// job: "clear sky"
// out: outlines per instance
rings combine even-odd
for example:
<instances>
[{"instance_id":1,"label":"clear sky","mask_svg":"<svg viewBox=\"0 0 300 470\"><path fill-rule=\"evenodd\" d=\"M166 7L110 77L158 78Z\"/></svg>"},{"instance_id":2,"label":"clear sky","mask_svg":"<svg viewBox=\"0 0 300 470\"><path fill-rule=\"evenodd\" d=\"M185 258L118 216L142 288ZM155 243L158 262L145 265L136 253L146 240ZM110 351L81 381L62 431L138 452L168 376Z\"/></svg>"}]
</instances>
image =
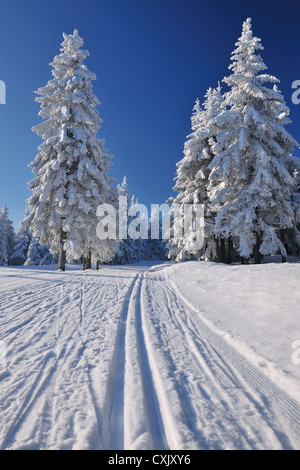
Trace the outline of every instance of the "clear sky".
<instances>
[{"instance_id":1,"label":"clear sky","mask_svg":"<svg viewBox=\"0 0 300 470\"><path fill-rule=\"evenodd\" d=\"M50 63L59 52L63 32L70 34L76 27L85 43L84 47L91 53L85 64L98 77L94 84L94 92L102 104L98 109L103 122L98 135L106 140L106 146L114 158L110 174L120 182L126 173L130 191L150 209L150 204L163 203L172 193L177 162L183 157L183 146L190 129L190 118L196 98L202 102L207 89L214 86L229 74L230 56L241 33L243 20L251 16L254 34L262 39L264 49L261 53L270 73L280 79L280 88L290 109L293 122L288 131L300 142L300 106L292 103L292 82L300 79L300 52L299 41L300 19L300 0L252 0L248 2L237 0L75 0L28 1L2 0L0 6L0 79L6 83L6 104L0 104L0 206L6 204L16 229L24 214L25 200L31 195L26 185L33 176L28 166L38 152L38 145L43 141L30 129L42 120L38 115L40 109L33 92L52 78Z\"/></svg>"}]
</instances>

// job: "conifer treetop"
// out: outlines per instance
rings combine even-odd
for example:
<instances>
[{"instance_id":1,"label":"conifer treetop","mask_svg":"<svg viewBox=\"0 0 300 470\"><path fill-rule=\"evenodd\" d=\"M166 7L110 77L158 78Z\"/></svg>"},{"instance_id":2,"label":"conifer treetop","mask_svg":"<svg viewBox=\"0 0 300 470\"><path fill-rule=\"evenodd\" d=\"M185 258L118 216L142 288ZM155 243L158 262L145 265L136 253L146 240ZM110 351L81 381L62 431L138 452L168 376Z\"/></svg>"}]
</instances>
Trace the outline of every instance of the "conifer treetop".
<instances>
[{"instance_id":1,"label":"conifer treetop","mask_svg":"<svg viewBox=\"0 0 300 470\"><path fill-rule=\"evenodd\" d=\"M74 67L74 63L77 65L76 69L81 69L85 72L87 71L87 67L83 65L83 61L89 56L89 52L82 49L84 43L83 39L79 36L77 28L72 34L63 33L64 40L61 44L61 54L55 56L53 60L50 64L53 67L52 74L55 78L61 79L67 76L69 71L68 66ZM91 76L95 77L95 74L91 74Z\"/></svg>"},{"instance_id":2,"label":"conifer treetop","mask_svg":"<svg viewBox=\"0 0 300 470\"><path fill-rule=\"evenodd\" d=\"M243 24L242 33L239 39L235 44L237 47L232 53L231 60L233 63L229 65L229 69L232 69L235 74L241 74L253 76L259 72L267 68L263 61L262 57L258 54L256 54L256 50L263 50L264 48L261 43L261 39L253 36L252 27L251 22L252 22L251 18L247 18L247 20Z\"/></svg>"}]
</instances>

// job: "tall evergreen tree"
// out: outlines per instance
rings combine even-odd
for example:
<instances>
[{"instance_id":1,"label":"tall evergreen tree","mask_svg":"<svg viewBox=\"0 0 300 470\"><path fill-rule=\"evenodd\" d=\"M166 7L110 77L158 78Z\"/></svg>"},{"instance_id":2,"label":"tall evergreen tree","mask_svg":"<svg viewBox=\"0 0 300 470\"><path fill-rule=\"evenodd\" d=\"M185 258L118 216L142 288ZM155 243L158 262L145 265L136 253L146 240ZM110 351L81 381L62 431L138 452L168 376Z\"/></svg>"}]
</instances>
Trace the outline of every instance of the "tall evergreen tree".
<instances>
[{"instance_id":1,"label":"tall evergreen tree","mask_svg":"<svg viewBox=\"0 0 300 470\"><path fill-rule=\"evenodd\" d=\"M191 119L191 123L192 133L188 136L184 146L184 158L177 164L176 179L176 183L173 189L178 194L172 201L172 205L171 209L174 213L173 227L180 232L183 227L184 204L190 204L196 207L196 205L204 204L205 230L205 243L203 248L197 250L193 249L193 231L185 230L182 236L178 238L173 237L168 244L168 256L177 260L198 258L202 257L209 258L216 256L216 244L213 232L213 215L210 209L208 192L209 178L209 166L214 156L211 148L216 142L218 137L217 132L218 128L215 124L215 118L222 112L224 105L220 85L215 89L209 88L205 96L205 100L201 108L199 100L196 101Z\"/></svg>"},{"instance_id":2,"label":"tall evergreen tree","mask_svg":"<svg viewBox=\"0 0 300 470\"><path fill-rule=\"evenodd\" d=\"M12 221L9 218L9 214L6 204L0 209L0 266L8 265L10 256L12 252L14 244L14 240L15 234Z\"/></svg>"},{"instance_id":3,"label":"tall evergreen tree","mask_svg":"<svg viewBox=\"0 0 300 470\"><path fill-rule=\"evenodd\" d=\"M199 171L199 166L198 157L202 151L203 147L203 141L201 138L201 131L204 125L204 112L201 107L199 99L197 99L194 106L191 118L191 125L192 133L187 136L187 140L184 145L184 158L177 163L175 185L172 190L178 194L169 200L171 202L172 226L173 230L170 239L167 244L168 253L168 257L177 261L185 259L192 259L194 254L186 250L186 244L182 236L175 236L174 232L182 234L183 228L183 205L193 203L194 201L194 184L196 176ZM173 208L176 208L175 213Z\"/></svg>"},{"instance_id":4,"label":"tall evergreen tree","mask_svg":"<svg viewBox=\"0 0 300 470\"><path fill-rule=\"evenodd\" d=\"M131 195L129 190L126 176L124 176L122 183L117 186L119 197L123 198L124 206L122 203L119 209L118 216L119 225L118 238L115 257L113 259L113 263L120 264L133 263L145 259L146 253L147 239L139 238L131 238L130 234L128 234L128 230L130 223L136 218L127 214L130 207L136 205L137 201L134 195ZM120 224L122 224L122 228L120 230Z\"/></svg>"},{"instance_id":5,"label":"tall evergreen tree","mask_svg":"<svg viewBox=\"0 0 300 470\"><path fill-rule=\"evenodd\" d=\"M220 129L218 141L213 148L215 156L211 164L210 182L212 190L212 200L214 209L217 213L215 229L216 234L223 237L233 236L238 240L240 256L248 258L254 253L256 262L260 262L261 255L275 253L279 250L285 257L286 251L278 233L281 230L292 226L293 212L291 201L291 194L293 179L288 170L288 162L296 142L286 130L285 125L289 124L289 110L277 86L278 79L264 72L267 68L257 51L263 49L260 39L252 35L251 18L244 21L242 33L232 54L230 68L233 74L223 79L230 89L225 95L225 103L228 108L217 119Z\"/></svg>"},{"instance_id":6,"label":"tall evergreen tree","mask_svg":"<svg viewBox=\"0 0 300 470\"><path fill-rule=\"evenodd\" d=\"M123 177L122 183L117 186L118 192L119 197L122 197L125 204L121 204L118 215L119 227L119 238L117 243L116 252L113 262L117 264L121 264L130 263L137 261L138 257L136 241L128 237L128 226L130 219L128 216L128 208L130 204L130 195L126 176ZM124 225L120 231L120 224ZM121 238L125 235L124 239Z\"/></svg>"},{"instance_id":7,"label":"tall evergreen tree","mask_svg":"<svg viewBox=\"0 0 300 470\"><path fill-rule=\"evenodd\" d=\"M11 265L22 265L26 262L28 249L31 241L32 237L29 230L21 225L19 229L16 232L15 241L11 256L9 261Z\"/></svg>"},{"instance_id":8,"label":"tall evergreen tree","mask_svg":"<svg viewBox=\"0 0 300 470\"><path fill-rule=\"evenodd\" d=\"M49 245L52 253L59 252L58 269L65 269L66 256L75 258L92 253L95 259L110 257L114 250L114 241L109 240L101 241L96 236L96 211L99 204L116 202L116 189L112 186L113 180L109 175L110 158L104 146L104 140L98 139L96 135L102 121L96 108L99 102L92 90L92 81L96 79L83 62L90 53L82 49L83 41L76 29L72 35L64 34L61 51L51 63L53 79L37 91L38 96L36 100L42 106L39 114L45 121L32 129L45 141L39 146L39 153L30 165L36 178L28 184L33 194L28 201L29 216L28 221L32 234L39 239L42 244Z\"/></svg>"}]
</instances>

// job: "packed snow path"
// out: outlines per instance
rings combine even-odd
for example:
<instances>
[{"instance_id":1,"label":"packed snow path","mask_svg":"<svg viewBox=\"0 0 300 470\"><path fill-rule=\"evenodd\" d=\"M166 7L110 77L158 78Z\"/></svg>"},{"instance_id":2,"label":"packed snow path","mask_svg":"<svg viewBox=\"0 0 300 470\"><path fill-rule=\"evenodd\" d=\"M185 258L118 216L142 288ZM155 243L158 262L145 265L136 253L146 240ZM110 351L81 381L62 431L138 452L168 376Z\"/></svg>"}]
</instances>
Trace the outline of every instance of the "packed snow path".
<instances>
[{"instance_id":1,"label":"packed snow path","mask_svg":"<svg viewBox=\"0 0 300 470\"><path fill-rule=\"evenodd\" d=\"M0 272L0 339L5 347L5 359L0 366L1 407L0 412L0 449L7 449L239 449L300 449L300 404L253 364L209 324L204 314L183 296L168 274L168 266L146 264L142 266L107 267L83 273L76 269L63 273L47 270L6 268Z\"/></svg>"}]
</instances>

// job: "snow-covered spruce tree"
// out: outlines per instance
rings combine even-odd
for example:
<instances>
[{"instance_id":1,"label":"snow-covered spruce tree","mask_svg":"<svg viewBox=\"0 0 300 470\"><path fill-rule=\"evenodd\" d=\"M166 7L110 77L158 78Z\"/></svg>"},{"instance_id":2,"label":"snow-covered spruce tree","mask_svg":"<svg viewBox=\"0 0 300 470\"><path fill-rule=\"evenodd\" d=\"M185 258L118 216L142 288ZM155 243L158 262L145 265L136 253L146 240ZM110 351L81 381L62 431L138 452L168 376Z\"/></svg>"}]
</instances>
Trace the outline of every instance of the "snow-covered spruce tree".
<instances>
[{"instance_id":1,"label":"snow-covered spruce tree","mask_svg":"<svg viewBox=\"0 0 300 470\"><path fill-rule=\"evenodd\" d=\"M139 261L151 258L149 240L149 229L148 214L146 215L143 211L140 211L138 199L132 194L130 203L130 207L134 208L134 215L129 214L128 219L128 237L131 238L134 243L136 261ZM131 229L132 223L134 228L133 233L138 232L137 238L132 238ZM139 223L135 224L138 219ZM138 210L135 212L136 208Z\"/></svg>"},{"instance_id":2,"label":"snow-covered spruce tree","mask_svg":"<svg viewBox=\"0 0 300 470\"><path fill-rule=\"evenodd\" d=\"M52 262L55 258L55 255L49 252L49 245L44 245L40 244L38 239L36 237L32 237L28 248L26 260L24 264L26 266L35 265L52 264Z\"/></svg>"},{"instance_id":3,"label":"snow-covered spruce tree","mask_svg":"<svg viewBox=\"0 0 300 470\"><path fill-rule=\"evenodd\" d=\"M113 261L114 263L119 264L131 263L140 261L146 258L149 254L150 245L148 245L148 239L138 235L137 238L132 238L130 231L130 224L135 221L136 217L139 217L139 211L134 215L129 215L130 208L134 208L138 209L138 201L134 195L131 195L129 190L126 175L121 184L117 186L119 197L123 198L123 202L119 209L118 215L119 227L121 222L122 228L118 233L118 238L116 255Z\"/></svg>"},{"instance_id":4,"label":"snow-covered spruce tree","mask_svg":"<svg viewBox=\"0 0 300 470\"><path fill-rule=\"evenodd\" d=\"M214 222L209 203L208 191L209 175L209 165L214 157L211 148L216 142L218 129L215 124L215 117L223 111L224 105L220 85L215 89L209 88L205 96L205 100L201 108L198 98L195 104L191 120L192 133L188 136L184 146L184 157L177 165L176 178L176 183L173 189L178 194L172 201L171 211L174 211L173 227L177 226L177 230L183 229L183 208L185 204L191 204L194 206L204 204L205 230L205 242L203 248L195 251L192 247L193 232L184 230L183 236L178 238L172 237L168 243L168 256L178 261L185 259L215 258L216 254L216 243L213 231Z\"/></svg>"},{"instance_id":5,"label":"snow-covered spruce tree","mask_svg":"<svg viewBox=\"0 0 300 470\"><path fill-rule=\"evenodd\" d=\"M116 253L112 261L115 264L122 264L131 263L137 261L139 255L137 247L137 241L133 239L128 236L128 226L131 220L128 216L128 209L131 203L131 199L126 176L124 176L122 183L117 186L118 194L119 197L123 198L123 202L120 206L118 216L119 226L123 223L122 232L119 229L119 237L116 248Z\"/></svg>"},{"instance_id":6,"label":"snow-covered spruce tree","mask_svg":"<svg viewBox=\"0 0 300 470\"><path fill-rule=\"evenodd\" d=\"M32 238L31 234L28 228L21 226L16 232L15 241L11 256L9 262L12 265L22 265L26 262L28 249Z\"/></svg>"},{"instance_id":7,"label":"snow-covered spruce tree","mask_svg":"<svg viewBox=\"0 0 300 470\"><path fill-rule=\"evenodd\" d=\"M175 185L172 190L177 193L176 197L170 198L167 202L172 201L171 205L172 223L172 229L171 237L167 244L168 256L169 258L177 261L185 259L192 259L195 253L190 253L186 248L186 244L182 236L178 237L174 237L174 231L181 234L183 230L183 205L187 203L193 203L193 191L189 190L190 186L194 184L195 177L199 170L198 156L201 152L203 148L203 143L201 139L199 140L198 136L204 125L204 120L203 118L204 112L201 107L199 99L197 99L193 109L191 120L191 125L192 133L188 136L184 146L184 158L176 164L176 170ZM173 211L175 207L177 210Z\"/></svg>"},{"instance_id":8,"label":"snow-covered spruce tree","mask_svg":"<svg viewBox=\"0 0 300 470\"><path fill-rule=\"evenodd\" d=\"M216 215L215 234L222 237L234 237L238 242L240 256L247 259L254 253L255 262L260 262L261 256L280 252L285 257L286 250L278 235L279 231L292 226L293 210L291 203L291 194L293 179L288 170L288 162L296 142L286 130L284 126L290 123L289 110L282 95L277 87L278 79L263 72L267 68L257 50L263 50L260 39L253 36L251 26L251 18L244 21L242 33L232 54L231 75L223 80L231 89L224 95L227 108L217 119L220 129L217 143L213 148L215 156L210 165L210 180L211 190L210 195Z\"/></svg>"},{"instance_id":9,"label":"snow-covered spruce tree","mask_svg":"<svg viewBox=\"0 0 300 470\"><path fill-rule=\"evenodd\" d=\"M104 140L98 139L96 135L102 121L96 108L99 102L92 90L92 80L96 79L83 62L90 53L82 49L83 41L76 29L72 35L63 34L64 39L60 54L56 56L51 64L53 68L52 74L54 78L36 92L39 96L35 99L41 104L40 116L46 120L32 129L45 141L39 146L39 153L30 165L36 178L28 184L33 194L28 201L30 229L33 235L38 238L41 244L50 245L51 253L59 253L58 269L65 269L66 256L72 259L84 256L94 260L111 258L115 245L114 240L98 240L96 233L96 209L102 203L116 203L116 189L112 186L113 180L108 174L111 159L104 146Z\"/></svg>"},{"instance_id":10,"label":"snow-covered spruce tree","mask_svg":"<svg viewBox=\"0 0 300 470\"><path fill-rule=\"evenodd\" d=\"M12 221L9 218L9 214L6 204L0 209L0 266L4 266L9 264L9 259L13 249L14 244L14 240L15 234Z\"/></svg>"},{"instance_id":11,"label":"snow-covered spruce tree","mask_svg":"<svg viewBox=\"0 0 300 470\"><path fill-rule=\"evenodd\" d=\"M294 213L294 222L292 227L281 231L280 233L281 237L281 241L284 243L287 250L287 254L293 256L300 256L300 159L296 157L291 157L289 163L289 169L290 173L294 179L294 182L292 190L292 205Z\"/></svg>"}]
</instances>

